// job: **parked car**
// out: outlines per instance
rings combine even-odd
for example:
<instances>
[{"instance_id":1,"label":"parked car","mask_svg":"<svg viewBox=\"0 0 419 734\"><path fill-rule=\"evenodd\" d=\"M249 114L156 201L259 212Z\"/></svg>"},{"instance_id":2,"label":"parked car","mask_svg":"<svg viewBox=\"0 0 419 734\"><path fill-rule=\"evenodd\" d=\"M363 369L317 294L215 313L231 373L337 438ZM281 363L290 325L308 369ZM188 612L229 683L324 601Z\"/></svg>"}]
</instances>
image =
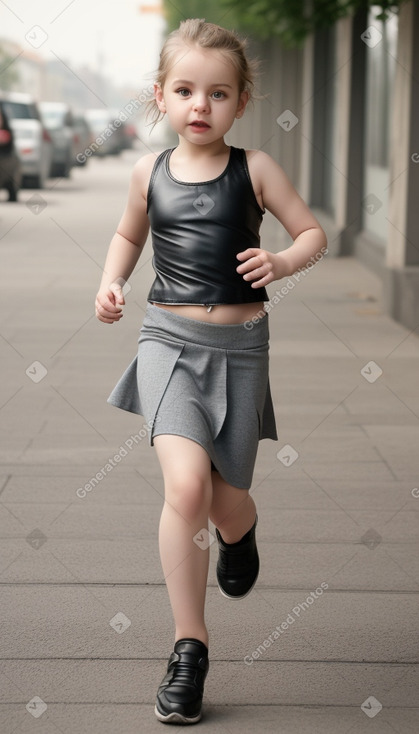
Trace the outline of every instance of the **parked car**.
<instances>
[{"instance_id":1,"label":"parked car","mask_svg":"<svg viewBox=\"0 0 419 734\"><path fill-rule=\"evenodd\" d=\"M114 124L118 117L118 112L116 109L114 115L112 110L97 108L86 109L85 115L94 135L94 151L97 156L118 155L123 148L123 139L122 122L119 126Z\"/></svg>"},{"instance_id":2,"label":"parked car","mask_svg":"<svg viewBox=\"0 0 419 734\"><path fill-rule=\"evenodd\" d=\"M74 147L73 151L74 159L74 165L82 166L86 165L90 155L86 155L85 151L89 148L94 139L93 133L87 120L83 113L74 113Z\"/></svg>"},{"instance_id":3,"label":"parked car","mask_svg":"<svg viewBox=\"0 0 419 734\"><path fill-rule=\"evenodd\" d=\"M54 177L60 176L69 178L71 169L74 164L74 120L72 111L70 107L67 103L57 102L41 102L39 106L43 122L48 131L53 143L53 154L50 175Z\"/></svg>"},{"instance_id":4,"label":"parked car","mask_svg":"<svg viewBox=\"0 0 419 734\"><path fill-rule=\"evenodd\" d=\"M114 124L115 130L112 137L114 145L113 154L118 154L122 151L128 148L131 148L136 135L136 129L132 124L120 120L120 110L113 108L115 109L108 109L110 122ZM115 125L115 121L118 121L117 126Z\"/></svg>"},{"instance_id":5,"label":"parked car","mask_svg":"<svg viewBox=\"0 0 419 734\"><path fill-rule=\"evenodd\" d=\"M122 127L123 137L123 149L133 149L134 143L138 138L137 130L134 124L130 123L123 123Z\"/></svg>"},{"instance_id":6,"label":"parked car","mask_svg":"<svg viewBox=\"0 0 419 734\"><path fill-rule=\"evenodd\" d=\"M49 175L52 156L52 140L42 122L37 104L31 96L27 94L4 92L0 92L0 101L6 114L13 132L16 151L21 161L22 167L22 185L33 185L38 188L43 188Z\"/></svg>"},{"instance_id":7,"label":"parked car","mask_svg":"<svg viewBox=\"0 0 419 734\"><path fill-rule=\"evenodd\" d=\"M17 201L17 194L21 184L21 163L14 146L14 135L7 118L7 115L0 103L0 189L7 189L9 196L9 201L13 202Z\"/></svg>"}]
</instances>

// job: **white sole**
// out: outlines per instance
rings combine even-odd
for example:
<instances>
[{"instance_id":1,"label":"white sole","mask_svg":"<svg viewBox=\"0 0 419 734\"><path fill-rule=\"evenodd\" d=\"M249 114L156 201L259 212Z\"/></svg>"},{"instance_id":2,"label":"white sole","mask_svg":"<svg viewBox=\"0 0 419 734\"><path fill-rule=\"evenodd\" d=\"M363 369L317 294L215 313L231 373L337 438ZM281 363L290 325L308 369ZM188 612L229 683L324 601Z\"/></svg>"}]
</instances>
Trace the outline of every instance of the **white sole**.
<instances>
[{"instance_id":1,"label":"white sole","mask_svg":"<svg viewBox=\"0 0 419 734\"><path fill-rule=\"evenodd\" d=\"M219 590L224 597L230 600L237 601L239 601L247 597L251 592L256 584L258 577L259 576L257 576L252 586L244 595L238 596L232 596L227 594L221 587L217 582Z\"/></svg>"},{"instance_id":2,"label":"white sole","mask_svg":"<svg viewBox=\"0 0 419 734\"><path fill-rule=\"evenodd\" d=\"M158 720L164 723L192 724L199 722L201 718L201 712L198 716L189 718L185 717L178 713L172 713L168 715L162 715L158 710L156 705L154 711L154 712Z\"/></svg>"}]
</instances>

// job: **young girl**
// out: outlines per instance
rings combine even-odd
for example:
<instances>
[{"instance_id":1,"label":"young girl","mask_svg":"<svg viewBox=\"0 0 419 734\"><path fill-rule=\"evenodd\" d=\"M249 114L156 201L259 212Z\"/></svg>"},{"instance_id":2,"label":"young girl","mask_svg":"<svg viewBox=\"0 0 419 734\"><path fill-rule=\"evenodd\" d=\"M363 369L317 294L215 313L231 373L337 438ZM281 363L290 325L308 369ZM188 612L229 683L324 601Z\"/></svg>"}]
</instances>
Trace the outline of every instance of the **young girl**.
<instances>
[{"instance_id":1,"label":"young girl","mask_svg":"<svg viewBox=\"0 0 419 734\"><path fill-rule=\"evenodd\" d=\"M277 437L268 373L268 317L262 306L269 299L264 287L301 269L327 244L325 234L278 164L264 152L229 147L223 140L236 118L241 118L252 93L252 63L246 59L244 43L232 32L200 19L188 19L168 37L161 52L154 100L156 121L165 115L180 140L175 148L142 157L133 169L127 205L111 242L96 303L96 316L107 325L121 320L124 301L122 287L136 265L151 226L155 274L140 335L138 353L110 395L108 403L145 416L164 476L165 498L159 529L159 550L175 623L174 649L157 695L155 714L161 722L192 723L200 721L204 682L208 671L208 635L204 614L209 558L208 517L214 523L219 547L217 579L220 590L228 599L241 599L253 589L260 568L255 538L256 506L249 494L259 439ZM274 214L294 240L292 246L276 254L260 248L259 230L265 208Z\"/></svg>"}]
</instances>

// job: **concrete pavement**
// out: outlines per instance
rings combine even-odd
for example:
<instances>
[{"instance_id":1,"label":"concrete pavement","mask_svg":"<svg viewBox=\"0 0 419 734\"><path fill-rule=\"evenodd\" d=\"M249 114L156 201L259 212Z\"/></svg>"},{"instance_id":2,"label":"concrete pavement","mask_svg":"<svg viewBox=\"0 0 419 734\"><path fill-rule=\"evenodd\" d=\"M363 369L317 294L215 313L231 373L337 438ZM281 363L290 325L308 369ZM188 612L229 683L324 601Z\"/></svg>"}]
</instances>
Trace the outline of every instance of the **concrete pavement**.
<instances>
[{"instance_id":1,"label":"concrete pavement","mask_svg":"<svg viewBox=\"0 0 419 734\"><path fill-rule=\"evenodd\" d=\"M0 731L5 734L21 732L104 734L165 731L153 714L154 696L173 644L172 620L158 554L157 531L164 487L155 453L144 438L143 419L108 406L105 399L134 354L152 275L150 242L132 278L123 320L111 328L95 320L93 304L108 244L124 207L131 167L142 151L124 153L120 160L92 160L86 170L74 170L69 181L50 181L51 188L32 201L35 191L23 190L18 205L0 202L1 287L3 298L0 326L3 377L0 385L1 661ZM220 595L215 580L216 547L212 545L207 600L207 621L210 632L210 665L200 731L229 734L259 732L356 734L360 732L412 734L418 730L418 550L419 338L383 314L379 280L355 260L326 258L298 282L271 284L270 298L280 289L271 312L271 382L280 441L261 441L252 492L258 507L261 572L255 591L240 603L230 602ZM266 216L263 245L274 250L276 229Z\"/></svg>"}]
</instances>

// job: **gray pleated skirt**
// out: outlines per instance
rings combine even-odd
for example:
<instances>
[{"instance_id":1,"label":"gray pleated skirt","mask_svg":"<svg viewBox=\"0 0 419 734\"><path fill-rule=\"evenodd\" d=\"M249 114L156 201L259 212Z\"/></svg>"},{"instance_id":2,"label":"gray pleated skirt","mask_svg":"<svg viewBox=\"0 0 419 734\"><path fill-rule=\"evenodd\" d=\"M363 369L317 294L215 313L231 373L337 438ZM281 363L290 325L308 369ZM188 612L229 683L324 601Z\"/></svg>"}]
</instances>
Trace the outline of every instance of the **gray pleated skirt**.
<instances>
[{"instance_id":1,"label":"gray pleated skirt","mask_svg":"<svg viewBox=\"0 0 419 734\"><path fill-rule=\"evenodd\" d=\"M144 416L150 429L149 438L151 446L156 435L172 434L190 438L204 447L212 461L212 466L227 483L239 488L250 489L259 440L266 438L278 440L269 380L269 334L268 315L264 316L249 329L242 324L214 324L187 318L148 303L138 342L138 353L119 380L108 399L109 403L122 409Z\"/></svg>"}]
</instances>

